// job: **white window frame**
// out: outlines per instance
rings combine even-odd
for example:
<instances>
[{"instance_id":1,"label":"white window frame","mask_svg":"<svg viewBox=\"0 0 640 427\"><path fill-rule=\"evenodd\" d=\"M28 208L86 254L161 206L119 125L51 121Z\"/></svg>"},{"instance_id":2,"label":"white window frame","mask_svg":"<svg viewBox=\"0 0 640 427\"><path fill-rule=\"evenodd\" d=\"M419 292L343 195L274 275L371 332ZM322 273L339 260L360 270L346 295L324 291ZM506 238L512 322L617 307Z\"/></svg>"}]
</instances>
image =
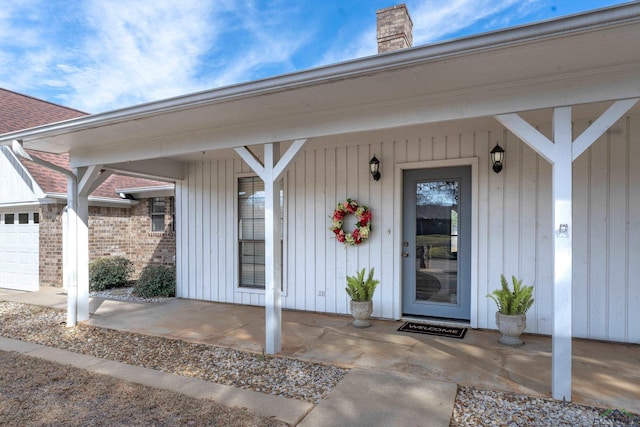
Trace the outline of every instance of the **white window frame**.
<instances>
[{"instance_id":1,"label":"white window frame","mask_svg":"<svg viewBox=\"0 0 640 427\"><path fill-rule=\"evenodd\" d=\"M151 225L151 233L164 233L166 230L166 220L167 202L165 197L150 197L149 200L149 213ZM155 200L157 199L162 199L164 204L164 210L162 215L163 221L163 226L162 230L154 230L154 217L158 217L162 214L153 211Z\"/></svg>"},{"instance_id":2,"label":"white window frame","mask_svg":"<svg viewBox=\"0 0 640 427\"><path fill-rule=\"evenodd\" d=\"M265 289L242 287L240 285L240 260L239 254L240 246L239 238L240 234L239 225L238 183L241 178L258 177L255 173L236 173L234 181L234 191L233 195L234 201L234 260L235 292L241 294L254 294L265 295ZM288 291L288 285L287 275L288 267L287 257L288 250L287 237L287 214L288 210L287 183L287 173L282 179L283 202L282 209L283 224L282 225L282 243L283 247L282 252L282 296L286 298Z\"/></svg>"}]
</instances>

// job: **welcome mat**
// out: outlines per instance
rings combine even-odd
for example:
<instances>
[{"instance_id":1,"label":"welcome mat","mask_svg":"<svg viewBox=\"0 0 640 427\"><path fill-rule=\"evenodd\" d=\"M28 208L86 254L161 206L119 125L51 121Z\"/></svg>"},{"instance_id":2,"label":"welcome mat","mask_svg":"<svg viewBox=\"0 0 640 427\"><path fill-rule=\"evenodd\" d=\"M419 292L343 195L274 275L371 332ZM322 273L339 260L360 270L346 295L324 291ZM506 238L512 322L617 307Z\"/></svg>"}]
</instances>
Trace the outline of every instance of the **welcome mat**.
<instances>
[{"instance_id":1,"label":"welcome mat","mask_svg":"<svg viewBox=\"0 0 640 427\"><path fill-rule=\"evenodd\" d=\"M463 339L466 333L466 328L436 325L432 324L417 323L411 322L406 322L397 330L399 331L425 334L448 337L452 338Z\"/></svg>"}]
</instances>

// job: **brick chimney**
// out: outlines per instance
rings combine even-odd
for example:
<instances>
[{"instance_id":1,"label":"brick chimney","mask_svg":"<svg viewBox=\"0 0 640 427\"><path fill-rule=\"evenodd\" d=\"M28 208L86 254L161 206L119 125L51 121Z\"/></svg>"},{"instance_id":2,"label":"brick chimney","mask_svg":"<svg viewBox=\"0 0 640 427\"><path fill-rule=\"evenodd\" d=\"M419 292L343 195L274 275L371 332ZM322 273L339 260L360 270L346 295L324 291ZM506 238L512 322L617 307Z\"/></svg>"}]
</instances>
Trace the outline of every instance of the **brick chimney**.
<instances>
[{"instance_id":1,"label":"brick chimney","mask_svg":"<svg viewBox=\"0 0 640 427\"><path fill-rule=\"evenodd\" d=\"M383 53L397 50L407 48L412 46L412 32L413 24L405 4L401 4L389 8L381 9L376 12L377 18L377 31L378 53Z\"/></svg>"}]
</instances>

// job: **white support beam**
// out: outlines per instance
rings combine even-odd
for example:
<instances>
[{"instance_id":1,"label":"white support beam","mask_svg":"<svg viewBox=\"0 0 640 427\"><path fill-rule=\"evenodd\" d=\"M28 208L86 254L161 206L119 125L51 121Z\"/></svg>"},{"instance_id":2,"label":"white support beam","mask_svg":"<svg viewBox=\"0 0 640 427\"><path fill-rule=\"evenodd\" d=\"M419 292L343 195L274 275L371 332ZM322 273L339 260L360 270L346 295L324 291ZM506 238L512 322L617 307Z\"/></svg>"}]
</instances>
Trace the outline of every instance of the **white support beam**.
<instances>
[{"instance_id":1,"label":"white support beam","mask_svg":"<svg viewBox=\"0 0 640 427\"><path fill-rule=\"evenodd\" d=\"M266 181L265 174L265 166L259 158L247 147L235 147L235 150L237 153L263 181Z\"/></svg>"},{"instance_id":2,"label":"white support beam","mask_svg":"<svg viewBox=\"0 0 640 427\"><path fill-rule=\"evenodd\" d=\"M78 183L78 194L88 196L112 174L112 172L103 170L101 165L95 165L86 168L86 170L82 176L82 179Z\"/></svg>"},{"instance_id":3,"label":"white support beam","mask_svg":"<svg viewBox=\"0 0 640 427\"><path fill-rule=\"evenodd\" d=\"M537 130L517 114L513 113L509 114L503 114L494 116L499 122L513 133L520 139L526 143L541 156L551 163L553 163L553 156L554 144Z\"/></svg>"},{"instance_id":4,"label":"white support beam","mask_svg":"<svg viewBox=\"0 0 640 427\"><path fill-rule=\"evenodd\" d=\"M585 151L616 122L634 106L640 99L639 97L632 99L617 101L613 104L576 139L573 144L573 160L575 160Z\"/></svg>"},{"instance_id":5,"label":"white support beam","mask_svg":"<svg viewBox=\"0 0 640 427\"><path fill-rule=\"evenodd\" d=\"M280 216L280 181L275 179L274 169L279 159L280 142L271 144L265 144L264 150L265 162L265 283L266 354L275 354L281 351L281 308L282 266L280 237L281 233Z\"/></svg>"},{"instance_id":6,"label":"white support beam","mask_svg":"<svg viewBox=\"0 0 640 427\"><path fill-rule=\"evenodd\" d=\"M552 170L552 211L554 227L553 241L554 245L554 281L552 294L553 300L552 350L552 395L554 399L571 401L572 363L572 138L571 107L563 107L554 109L553 118L554 148Z\"/></svg>"},{"instance_id":7,"label":"white support beam","mask_svg":"<svg viewBox=\"0 0 640 427\"><path fill-rule=\"evenodd\" d=\"M280 179L289 164L294 161L296 157L301 151L307 140L308 139L299 139L295 140L278 162L275 168L274 173L274 181Z\"/></svg>"},{"instance_id":8,"label":"white support beam","mask_svg":"<svg viewBox=\"0 0 640 427\"><path fill-rule=\"evenodd\" d=\"M163 181L176 181L183 180L185 176L185 172L184 163L180 161L169 159L151 159L144 160L107 164L103 168L118 174L153 179L157 179Z\"/></svg>"},{"instance_id":9,"label":"white support beam","mask_svg":"<svg viewBox=\"0 0 640 427\"><path fill-rule=\"evenodd\" d=\"M631 108L637 103L640 98L617 101L608 109L574 141L572 133L571 107L558 107L553 110L553 143L517 114L513 113L494 116L497 120L548 161L552 164L552 211L554 228L553 239L553 268L554 272L553 295L552 360L552 397L559 400L571 400L572 368L572 162L587 149Z\"/></svg>"},{"instance_id":10,"label":"white support beam","mask_svg":"<svg viewBox=\"0 0 640 427\"><path fill-rule=\"evenodd\" d=\"M66 227L63 227L63 272L64 278L67 288L67 327L73 327L77 325L77 291L78 287L77 280L77 239L76 235L77 211L77 182L74 176L69 176L67 180L67 196Z\"/></svg>"},{"instance_id":11,"label":"white support beam","mask_svg":"<svg viewBox=\"0 0 640 427\"><path fill-rule=\"evenodd\" d=\"M235 147L236 151L240 156L264 182L265 186L265 334L266 338L265 349L266 354L275 354L281 352L282 330L281 302L282 276L282 246L280 237L282 233L280 219L281 215L280 198L282 177L288 167L300 152L307 140L300 139L293 142L284 155L280 158L280 142L264 144L264 163L247 147Z\"/></svg>"},{"instance_id":12,"label":"white support beam","mask_svg":"<svg viewBox=\"0 0 640 427\"><path fill-rule=\"evenodd\" d=\"M84 321L89 319L89 228L89 211L88 194L80 194L80 189L78 184L76 199L77 206L76 225L76 242L77 298L77 321ZM79 182L86 181L85 187L90 189L91 185L90 180L85 181L84 178L92 172L86 168L75 169L76 176L78 176Z\"/></svg>"}]
</instances>

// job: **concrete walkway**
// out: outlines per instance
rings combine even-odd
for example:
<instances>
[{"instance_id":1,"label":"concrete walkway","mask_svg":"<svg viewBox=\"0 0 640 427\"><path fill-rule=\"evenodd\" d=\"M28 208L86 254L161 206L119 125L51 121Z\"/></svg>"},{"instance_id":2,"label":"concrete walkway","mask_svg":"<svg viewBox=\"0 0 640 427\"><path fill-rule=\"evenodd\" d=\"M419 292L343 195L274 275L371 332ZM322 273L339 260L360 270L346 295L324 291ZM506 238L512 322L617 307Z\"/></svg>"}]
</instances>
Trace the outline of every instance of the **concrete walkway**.
<instances>
[{"instance_id":1,"label":"concrete walkway","mask_svg":"<svg viewBox=\"0 0 640 427\"><path fill-rule=\"evenodd\" d=\"M349 317L283 310L283 347L281 355L308 361L326 363L353 369L324 401L315 406L287 399L271 404L252 403L256 393L236 390L237 406L244 406L255 412L276 417L291 424L314 425L448 425L458 384L538 395L549 396L551 385L551 341L549 337L526 335L524 347L510 348L497 344L498 333L491 331L469 330L463 340L398 332L401 322L375 320L372 327L364 330L353 328ZM174 299L165 303L149 304L122 302L93 298L91 302L92 317L87 323L97 326L260 352L264 345L264 308ZM573 377L573 401L640 412L640 346L581 340L574 340ZM56 288L44 288L36 293L0 290L0 299L23 302L66 309L66 296ZM156 378L143 370L141 382L158 387L172 383L161 376ZM207 389L208 383L197 386L181 384L178 391ZM207 395L219 401L215 391L209 390Z\"/></svg>"}]
</instances>

